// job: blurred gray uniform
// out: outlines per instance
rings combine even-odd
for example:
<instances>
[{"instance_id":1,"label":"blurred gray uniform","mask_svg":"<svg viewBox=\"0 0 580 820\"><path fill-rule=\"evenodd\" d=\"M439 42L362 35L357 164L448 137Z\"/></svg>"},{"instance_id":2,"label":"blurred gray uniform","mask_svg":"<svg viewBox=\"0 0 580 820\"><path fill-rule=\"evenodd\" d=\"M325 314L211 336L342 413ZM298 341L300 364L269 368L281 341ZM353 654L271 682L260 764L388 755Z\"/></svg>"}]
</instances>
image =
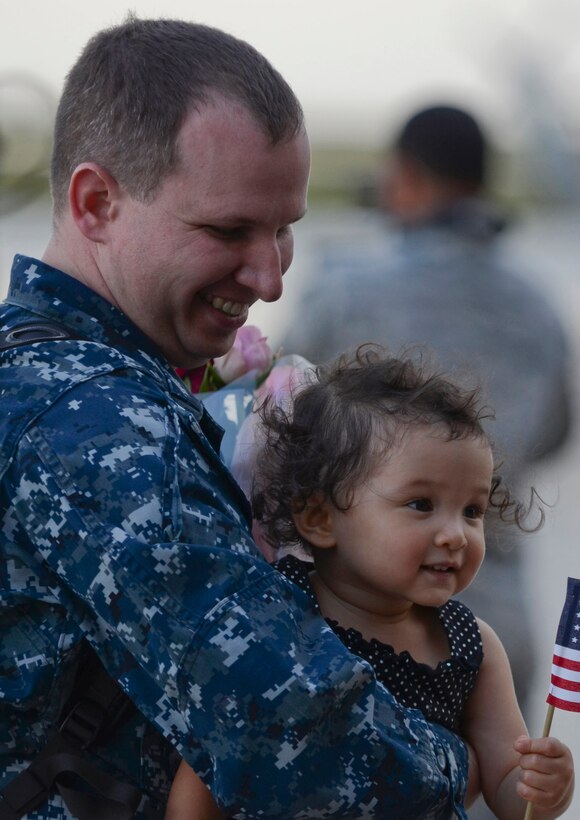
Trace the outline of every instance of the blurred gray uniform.
<instances>
[{"instance_id":1,"label":"blurred gray uniform","mask_svg":"<svg viewBox=\"0 0 580 820\"><path fill-rule=\"evenodd\" d=\"M529 464L555 450L569 433L568 348L562 325L545 295L501 262L494 241L503 224L492 209L481 200L470 197L420 225L406 227L395 240L386 236L383 244L334 247L323 253L321 268L303 294L292 329L283 342L284 348L319 363L364 341L380 342L394 352L407 345L428 345L443 368L451 374L476 376L498 418L487 425L492 439L506 459L505 476L515 488L525 480ZM521 573L521 551L516 547L519 537L515 528L504 529L499 543L488 533L488 554L479 575L462 599L498 632L509 654L521 704L525 701L531 676L533 643Z\"/></svg>"}]
</instances>

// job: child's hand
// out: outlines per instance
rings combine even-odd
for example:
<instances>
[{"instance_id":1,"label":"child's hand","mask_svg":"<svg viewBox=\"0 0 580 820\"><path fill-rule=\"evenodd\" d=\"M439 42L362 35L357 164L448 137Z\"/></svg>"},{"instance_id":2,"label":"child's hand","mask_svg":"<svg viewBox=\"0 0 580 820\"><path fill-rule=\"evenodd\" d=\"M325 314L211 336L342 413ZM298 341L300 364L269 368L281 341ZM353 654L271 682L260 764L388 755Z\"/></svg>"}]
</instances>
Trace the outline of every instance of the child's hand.
<instances>
[{"instance_id":1,"label":"child's hand","mask_svg":"<svg viewBox=\"0 0 580 820\"><path fill-rule=\"evenodd\" d=\"M516 788L519 796L535 805L540 812L544 811L549 816L558 816L567 806L572 799L574 784L574 767L572 755L568 747L554 737L534 739L523 736L514 741L514 750L521 755L519 781Z\"/></svg>"}]
</instances>

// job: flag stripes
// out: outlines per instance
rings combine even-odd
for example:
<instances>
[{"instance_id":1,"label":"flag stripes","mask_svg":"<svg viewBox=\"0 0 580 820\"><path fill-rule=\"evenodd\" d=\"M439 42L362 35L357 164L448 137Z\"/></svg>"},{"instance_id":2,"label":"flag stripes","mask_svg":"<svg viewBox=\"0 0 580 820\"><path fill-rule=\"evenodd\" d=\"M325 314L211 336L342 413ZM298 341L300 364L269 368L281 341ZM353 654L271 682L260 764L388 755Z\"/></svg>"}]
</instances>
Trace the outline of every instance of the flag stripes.
<instances>
[{"instance_id":1,"label":"flag stripes","mask_svg":"<svg viewBox=\"0 0 580 820\"><path fill-rule=\"evenodd\" d=\"M563 689L567 689L571 691L578 690L580 689L580 679L577 678L575 679L566 678L559 676L557 672L556 673L552 672L551 681L552 685L556 686Z\"/></svg>"},{"instance_id":2,"label":"flag stripes","mask_svg":"<svg viewBox=\"0 0 580 820\"><path fill-rule=\"evenodd\" d=\"M566 598L559 625L553 657L553 663L551 673L551 680L547 702L552 706L570 711L580 712L580 647L580 629L580 579L569 578Z\"/></svg>"},{"instance_id":3,"label":"flag stripes","mask_svg":"<svg viewBox=\"0 0 580 820\"><path fill-rule=\"evenodd\" d=\"M554 646L554 656L560 659L563 664L567 665L571 668L580 670L580 649L575 649L557 644ZM580 622L579 625L579 637L578 639L580 643Z\"/></svg>"},{"instance_id":4,"label":"flag stripes","mask_svg":"<svg viewBox=\"0 0 580 820\"><path fill-rule=\"evenodd\" d=\"M554 707L574 712L580 712L580 702L571 701L567 694L565 695L565 699L561 699L554 695L549 693L547 700L548 703Z\"/></svg>"}]
</instances>

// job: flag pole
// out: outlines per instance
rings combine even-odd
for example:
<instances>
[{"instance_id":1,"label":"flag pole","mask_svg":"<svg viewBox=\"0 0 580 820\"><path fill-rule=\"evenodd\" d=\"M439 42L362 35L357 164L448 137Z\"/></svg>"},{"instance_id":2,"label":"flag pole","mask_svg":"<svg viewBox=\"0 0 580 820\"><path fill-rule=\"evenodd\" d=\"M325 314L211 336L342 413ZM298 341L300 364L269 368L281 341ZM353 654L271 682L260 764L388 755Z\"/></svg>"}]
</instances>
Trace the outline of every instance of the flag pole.
<instances>
[{"instance_id":1,"label":"flag pole","mask_svg":"<svg viewBox=\"0 0 580 820\"><path fill-rule=\"evenodd\" d=\"M547 737L550 732L555 707L551 705L548 705L542 736L543 737ZM534 811L534 804L528 801L524 819L525 820L532 820Z\"/></svg>"}]
</instances>

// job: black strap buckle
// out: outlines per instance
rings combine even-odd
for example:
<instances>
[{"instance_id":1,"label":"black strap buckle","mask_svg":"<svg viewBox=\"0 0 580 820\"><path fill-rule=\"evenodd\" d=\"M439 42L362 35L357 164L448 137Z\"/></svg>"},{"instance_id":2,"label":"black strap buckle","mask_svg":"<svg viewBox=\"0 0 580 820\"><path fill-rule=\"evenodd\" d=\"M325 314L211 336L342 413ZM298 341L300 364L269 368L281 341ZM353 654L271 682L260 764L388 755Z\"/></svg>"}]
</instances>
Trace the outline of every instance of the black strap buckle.
<instances>
[{"instance_id":1,"label":"black strap buckle","mask_svg":"<svg viewBox=\"0 0 580 820\"><path fill-rule=\"evenodd\" d=\"M94 701L84 698L76 703L63 721L59 729L59 733L64 740L71 742L85 749L96 740L104 724L106 716L106 710Z\"/></svg>"},{"instance_id":2,"label":"black strap buckle","mask_svg":"<svg viewBox=\"0 0 580 820\"><path fill-rule=\"evenodd\" d=\"M140 789L131 784L118 781L114 776L94 764L85 752L96 742L101 743L137 709L116 681L107 674L92 651L84 658L82 674L78 674L71 695L61 714L65 716L60 726L33 761L0 791L0 820L17 820L44 803L55 788L59 791L70 812L83 820L129 820L134 817L142 798ZM69 782L71 775L85 784L80 790Z\"/></svg>"}]
</instances>

